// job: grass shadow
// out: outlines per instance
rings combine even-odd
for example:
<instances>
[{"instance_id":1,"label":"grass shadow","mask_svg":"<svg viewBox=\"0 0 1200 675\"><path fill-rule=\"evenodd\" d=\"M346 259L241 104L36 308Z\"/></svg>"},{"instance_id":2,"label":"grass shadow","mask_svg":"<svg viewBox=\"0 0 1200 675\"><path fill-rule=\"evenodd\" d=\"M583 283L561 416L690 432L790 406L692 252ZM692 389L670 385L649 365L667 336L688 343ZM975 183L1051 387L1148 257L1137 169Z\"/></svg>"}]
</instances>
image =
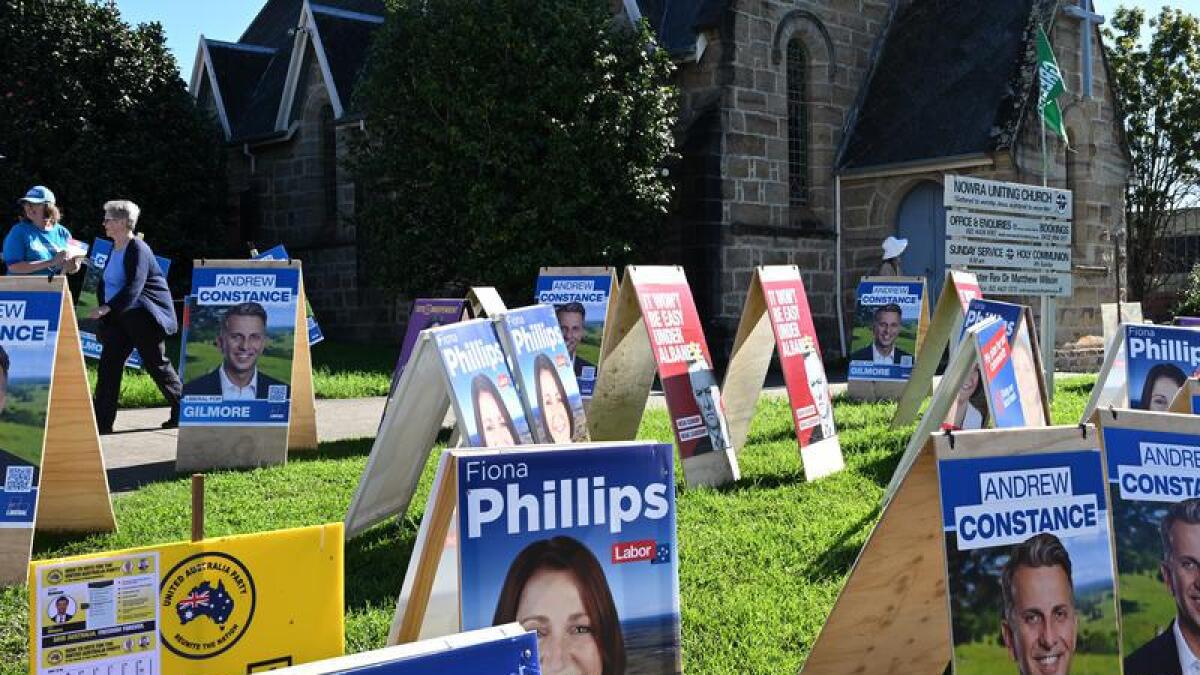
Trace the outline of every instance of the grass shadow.
<instances>
[{"instance_id":1,"label":"grass shadow","mask_svg":"<svg viewBox=\"0 0 1200 675\"><path fill-rule=\"evenodd\" d=\"M407 518L402 526L393 518L389 522L376 526L345 544L345 563L347 574L345 593L345 606L348 610L392 605L399 595L408 563L412 555L416 537L416 529Z\"/></svg>"},{"instance_id":2,"label":"grass shadow","mask_svg":"<svg viewBox=\"0 0 1200 675\"><path fill-rule=\"evenodd\" d=\"M863 545L851 541L864 530L873 526L880 513L880 507L877 505L850 527L842 531L825 551L803 570L802 575L812 581L816 581L838 577L846 573L859 554Z\"/></svg>"}]
</instances>

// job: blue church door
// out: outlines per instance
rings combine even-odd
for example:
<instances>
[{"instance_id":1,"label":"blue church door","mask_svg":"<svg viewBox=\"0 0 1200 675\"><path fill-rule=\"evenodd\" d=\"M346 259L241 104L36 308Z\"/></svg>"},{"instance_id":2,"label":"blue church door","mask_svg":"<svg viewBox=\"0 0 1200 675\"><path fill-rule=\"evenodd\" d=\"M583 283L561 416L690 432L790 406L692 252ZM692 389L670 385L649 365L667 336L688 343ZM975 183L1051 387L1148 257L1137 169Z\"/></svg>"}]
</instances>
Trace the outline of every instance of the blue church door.
<instances>
[{"instance_id":1,"label":"blue church door","mask_svg":"<svg viewBox=\"0 0 1200 675\"><path fill-rule=\"evenodd\" d=\"M902 257L901 269L906 276L922 276L926 278L930 294L930 306L931 310L940 294L945 276L945 256L946 220L943 202L943 188L939 183L925 182L913 188L903 199L897 215L898 229L897 236L908 239L908 246Z\"/></svg>"}]
</instances>

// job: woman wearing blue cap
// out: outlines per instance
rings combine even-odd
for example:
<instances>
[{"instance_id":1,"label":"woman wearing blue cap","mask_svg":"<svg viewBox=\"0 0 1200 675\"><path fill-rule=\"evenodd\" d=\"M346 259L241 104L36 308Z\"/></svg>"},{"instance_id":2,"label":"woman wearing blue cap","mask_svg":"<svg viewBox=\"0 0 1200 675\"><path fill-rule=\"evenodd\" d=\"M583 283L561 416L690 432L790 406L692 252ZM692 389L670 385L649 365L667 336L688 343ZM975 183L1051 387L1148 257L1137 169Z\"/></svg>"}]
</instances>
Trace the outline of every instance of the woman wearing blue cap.
<instances>
[{"instance_id":1,"label":"woman wearing blue cap","mask_svg":"<svg viewBox=\"0 0 1200 675\"><path fill-rule=\"evenodd\" d=\"M19 201L23 210L23 218L12 227L4 240L3 255L9 274L21 275L42 274L50 276L61 273L71 274L79 270L84 257L83 252L70 250L71 232L60 223L61 212L56 205L54 194L45 186L34 186Z\"/></svg>"}]
</instances>

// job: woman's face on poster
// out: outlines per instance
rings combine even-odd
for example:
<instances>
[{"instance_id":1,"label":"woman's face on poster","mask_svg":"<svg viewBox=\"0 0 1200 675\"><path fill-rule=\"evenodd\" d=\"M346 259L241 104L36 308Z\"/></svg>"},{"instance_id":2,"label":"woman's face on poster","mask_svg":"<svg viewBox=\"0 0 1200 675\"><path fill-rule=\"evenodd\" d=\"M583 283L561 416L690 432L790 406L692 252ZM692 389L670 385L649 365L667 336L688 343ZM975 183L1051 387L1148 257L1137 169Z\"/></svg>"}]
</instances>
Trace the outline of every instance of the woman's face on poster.
<instances>
[{"instance_id":1,"label":"woman's face on poster","mask_svg":"<svg viewBox=\"0 0 1200 675\"><path fill-rule=\"evenodd\" d=\"M515 444L512 432L509 427L501 404L490 391L484 390L479 393L476 404L481 424L480 434L485 447L511 446Z\"/></svg>"},{"instance_id":2,"label":"woman's face on poster","mask_svg":"<svg viewBox=\"0 0 1200 675\"><path fill-rule=\"evenodd\" d=\"M967 376L964 380L957 394L957 401L965 403L969 399L976 389L979 383L980 377L979 367L973 367L968 372Z\"/></svg>"},{"instance_id":3,"label":"woman's face on poster","mask_svg":"<svg viewBox=\"0 0 1200 675\"><path fill-rule=\"evenodd\" d=\"M556 443L567 443L571 442L570 412L561 392L557 379L551 370L543 368L538 373L538 382L541 398L540 403L552 441Z\"/></svg>"},{"instance_id":4,"label":"woman's face on poster","mask_svg":"<svg viewBox=\"0 0 1200 675\"><path fill-rule=\"evenodd\" d=\"M1167 411L1175 395L1178 391L1180 387L1170 376L1159 376L1153 384L1148 402L1146 404L1146 409L1153 411Z\"/></svg>"},{"instance_id":5,"label":"woman's face on poster","mask_svg":"<svg viewBox=\"0 0 1200 675\"><path fill-rule=\"evenodd\" d=\"M516 619L524 629L537 631L541 670L543 675L602 675L603 661L595 635L596 629L584 605L575 575L569 571L542 569L532 575L522 591L517 608Z\"/></svg>"}]
</instances>

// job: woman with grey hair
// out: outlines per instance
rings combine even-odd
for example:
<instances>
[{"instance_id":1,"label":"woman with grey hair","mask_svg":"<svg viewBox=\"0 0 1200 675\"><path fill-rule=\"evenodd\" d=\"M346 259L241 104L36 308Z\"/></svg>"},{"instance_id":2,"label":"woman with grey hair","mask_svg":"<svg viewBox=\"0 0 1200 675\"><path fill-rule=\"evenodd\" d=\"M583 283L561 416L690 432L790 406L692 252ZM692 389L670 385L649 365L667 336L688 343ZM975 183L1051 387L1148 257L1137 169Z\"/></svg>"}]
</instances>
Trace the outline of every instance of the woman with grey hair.
<instances>
[{"instance_id":1,"label":"woman with grey hair","mask_svg":"<svg viewBox=\"0 0 1200 675\"><path fill-rule=\"evenodd\" d=\"M97 294L101 304L91 313L91 318L100 320L98 337L103 346L101 354L93 403L100 433L111 433L116 415L119 391L125 362L135 348L139 351L144 369L152 378L170 405L171 416L162 426L167 429L178 426L179 408L182 386L178 375L166 355L164 339L179 330L173 304L165 277L150 247L133 234L141 211L136 204L127 200L105 202L104 226L106 235L113 239L113 248L98 284Z\"/></svg>"}]
</instances>

